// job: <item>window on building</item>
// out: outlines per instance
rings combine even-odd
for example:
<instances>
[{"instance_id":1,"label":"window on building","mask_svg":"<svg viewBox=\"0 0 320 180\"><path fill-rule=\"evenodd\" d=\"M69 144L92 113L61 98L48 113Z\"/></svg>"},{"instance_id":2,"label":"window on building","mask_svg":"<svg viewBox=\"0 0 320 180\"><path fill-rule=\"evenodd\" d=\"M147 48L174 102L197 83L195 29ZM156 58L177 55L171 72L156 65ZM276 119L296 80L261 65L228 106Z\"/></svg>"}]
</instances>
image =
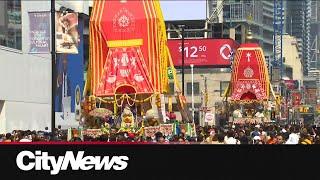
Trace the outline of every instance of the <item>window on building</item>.
<instances>
[{"instance_id":1,"label":"window on building","mask_svg":"<svg viewBox=\"0 0 320 180\"><path fill-rule=\"evenodd\" d=\"M22 45L21 40L22 42L21 31L22 27L21 22L21 0L3 0L5 1L0 1L0 45L20 50L22 49Z\"/></svg>"},{"instance_id":2,"label":"window on building","mask_svg":"<svg viewBox=\"0 0 320 180\"><path fill-rule=\"evenodd\" d=\"M170 83L169 84L169 93L168 91L169 95L174 95L175 90L174 87L174 83L172 82Z\"/></svg>"},{"instance_id":3,"label":"window on building","mask_svg":"<svg viewBox=\"0 0 320 180\"><path fill-rule=\"evenodd\" d=\"M220 84L220 96L222 97L225 91L228 87L230 82L228 81L221 81Z\"/></svg>"},{"instance_id":4,"label":"window on building","mask_svg":"<svg viewBox=\"0 0 320 180\"><path fill-rule=\"evenodd\" d=\"M200 86L199 82L194 82L194 88L193 86L194 94L195 95L199 95L200 93ZM187 84L187 95L192 95L192 83L190 82L188 83Z\"/></svg>"}]
</instances>

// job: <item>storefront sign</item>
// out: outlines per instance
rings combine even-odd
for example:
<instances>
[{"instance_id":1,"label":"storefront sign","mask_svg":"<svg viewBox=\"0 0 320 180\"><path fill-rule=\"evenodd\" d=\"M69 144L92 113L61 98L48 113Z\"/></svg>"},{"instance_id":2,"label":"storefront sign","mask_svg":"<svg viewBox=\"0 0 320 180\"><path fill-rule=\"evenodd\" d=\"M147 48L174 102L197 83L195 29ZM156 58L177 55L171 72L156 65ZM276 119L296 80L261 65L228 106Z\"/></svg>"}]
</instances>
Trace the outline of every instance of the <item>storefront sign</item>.
<instances>
[{"instance_id":1,"label":"storefront sign","mask_svg":"<svg viewBox=\"0 0 320 180\"><path fill-rule=\"evenodd\" d=\"M210 122L214 121L215 117L216 116L212 113L206 113L205 116L205 122Z\"/></svg>"}]
</instances>

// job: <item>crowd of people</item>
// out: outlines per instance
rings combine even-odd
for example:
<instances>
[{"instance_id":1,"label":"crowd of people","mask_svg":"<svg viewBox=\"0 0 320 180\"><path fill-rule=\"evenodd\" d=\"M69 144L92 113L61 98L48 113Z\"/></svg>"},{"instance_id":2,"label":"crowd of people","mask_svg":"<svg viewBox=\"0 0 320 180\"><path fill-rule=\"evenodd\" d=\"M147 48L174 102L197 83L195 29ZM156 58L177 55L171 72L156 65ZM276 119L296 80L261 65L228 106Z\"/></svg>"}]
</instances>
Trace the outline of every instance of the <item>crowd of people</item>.
<instances>
[{"instance_id":1,"label":"crowd of people","mask_svg":"<svg viewBox=\"0 0 320 180\"><path fill-rule=\"evenodd\" d=\"M209 126L203 127L197 126L196 130L197 132L197 137L188 137L184 131L179 132L179 134L169 136L165 136L159 132L151 137L145 137L145 136L127 132L118 132L116 128L111 128L109 134L104 134L96 137L86 136L81 137L77 134L73 135L71 139L68 139L67 130L62 130L60 125L52 134L46 126L45 131L34 131L26 130L28 131L16 130L11 133L3 134L0 135L0 142L123 142L148 143L171 144L320 144L320 129L314 126L294 125L288 125L282 126L274 124L270 125L233 125L232 124L222 127Z\"/></svg>"}]
</instances>

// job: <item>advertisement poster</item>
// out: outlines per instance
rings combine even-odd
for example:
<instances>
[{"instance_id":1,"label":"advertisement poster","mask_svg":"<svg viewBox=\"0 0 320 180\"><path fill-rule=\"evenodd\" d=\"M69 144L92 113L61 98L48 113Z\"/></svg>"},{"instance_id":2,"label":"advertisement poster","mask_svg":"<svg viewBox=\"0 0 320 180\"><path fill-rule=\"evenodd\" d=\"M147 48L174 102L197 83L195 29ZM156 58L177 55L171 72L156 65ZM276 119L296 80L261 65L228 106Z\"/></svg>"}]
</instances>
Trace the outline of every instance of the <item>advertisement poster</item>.
<instances>
[{"instance_id":1,"label":"advertisement poster","mask_svg":"<svg viewBox=\"0 0 320 180\"><path fill-rule=\"evenodd\" d=\"M58 53L73 54L77 54L79 50L78 49L79 38L78 25L78 14L76 13L69 13L57 12L56 15L56 52Z\"/></svg>"},{"instance_id":2,"label":"advertisement poster","mask_svg":"<svg viewBox=\"0 0 320 180\"><path fill-rule=\"evenodd\" d=\"M235 40L229 39L186 39L184 45L185 56L184 60L185 66L190 66L190 64L195 64L193 65L197 67L206 66L223 66L230 67L233 56L235 54L236 50L239 46ZM175 66L182 66L182 43L181 39L176 39L174 40L168 40L168 44L174 65Z\"/></svg>"},{"instance_id":3,"label":"advertisement poster","mask_svg":"<svg viewBox=\"0 0 320 180\"><path fill-rule=\"evenodd\" d=\"M30 46L29 53L50 53L50 12L29 12L29 23L30 21L29 28L30 38L29 42Z\"/></svg>"},{"instance_id":4,"label":"advertisement poster","mask_svg":"<svg viewBox=\"0 0 320 180\"><path fill-rule=\"evenodd\" d=\"M84 77L83 73L84 69L83 59L84 61L83 38L82 34L83 28L83 24L81 20L79 23L78 29L80 33L80 42L78 47L79 53L77 54L57 54L56 77L56 95L55 102L56 126L60 125L65 128L74 127L78 127L79 123L80 116L81 110L80 103L82 99L82 93L84 86Z\"/></svg>"}]
</instances>

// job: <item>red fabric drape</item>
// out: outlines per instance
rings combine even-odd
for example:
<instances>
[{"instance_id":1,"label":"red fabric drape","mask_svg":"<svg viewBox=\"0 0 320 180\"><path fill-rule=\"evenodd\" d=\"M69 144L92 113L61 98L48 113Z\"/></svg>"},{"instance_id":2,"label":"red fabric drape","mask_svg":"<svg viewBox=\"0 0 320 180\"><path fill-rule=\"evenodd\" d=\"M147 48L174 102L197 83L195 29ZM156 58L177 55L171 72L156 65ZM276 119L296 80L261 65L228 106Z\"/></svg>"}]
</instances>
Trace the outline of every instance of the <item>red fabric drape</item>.
<instances>
[{"instance_id":1,"label":"red fabric drape","mask_svg":"<svg viewBox=\"0 0 320 180\"><path fill-rule=\"evenodd\" d=\"M264 100L268 99L269 95L269 80L268 73L263 52L261 48L256 44L242 44L238 49L236 53L235 58L233 65L233 68L231 84L232 85L231 92L231 100Z\"/></svg>"}]
</instances>

